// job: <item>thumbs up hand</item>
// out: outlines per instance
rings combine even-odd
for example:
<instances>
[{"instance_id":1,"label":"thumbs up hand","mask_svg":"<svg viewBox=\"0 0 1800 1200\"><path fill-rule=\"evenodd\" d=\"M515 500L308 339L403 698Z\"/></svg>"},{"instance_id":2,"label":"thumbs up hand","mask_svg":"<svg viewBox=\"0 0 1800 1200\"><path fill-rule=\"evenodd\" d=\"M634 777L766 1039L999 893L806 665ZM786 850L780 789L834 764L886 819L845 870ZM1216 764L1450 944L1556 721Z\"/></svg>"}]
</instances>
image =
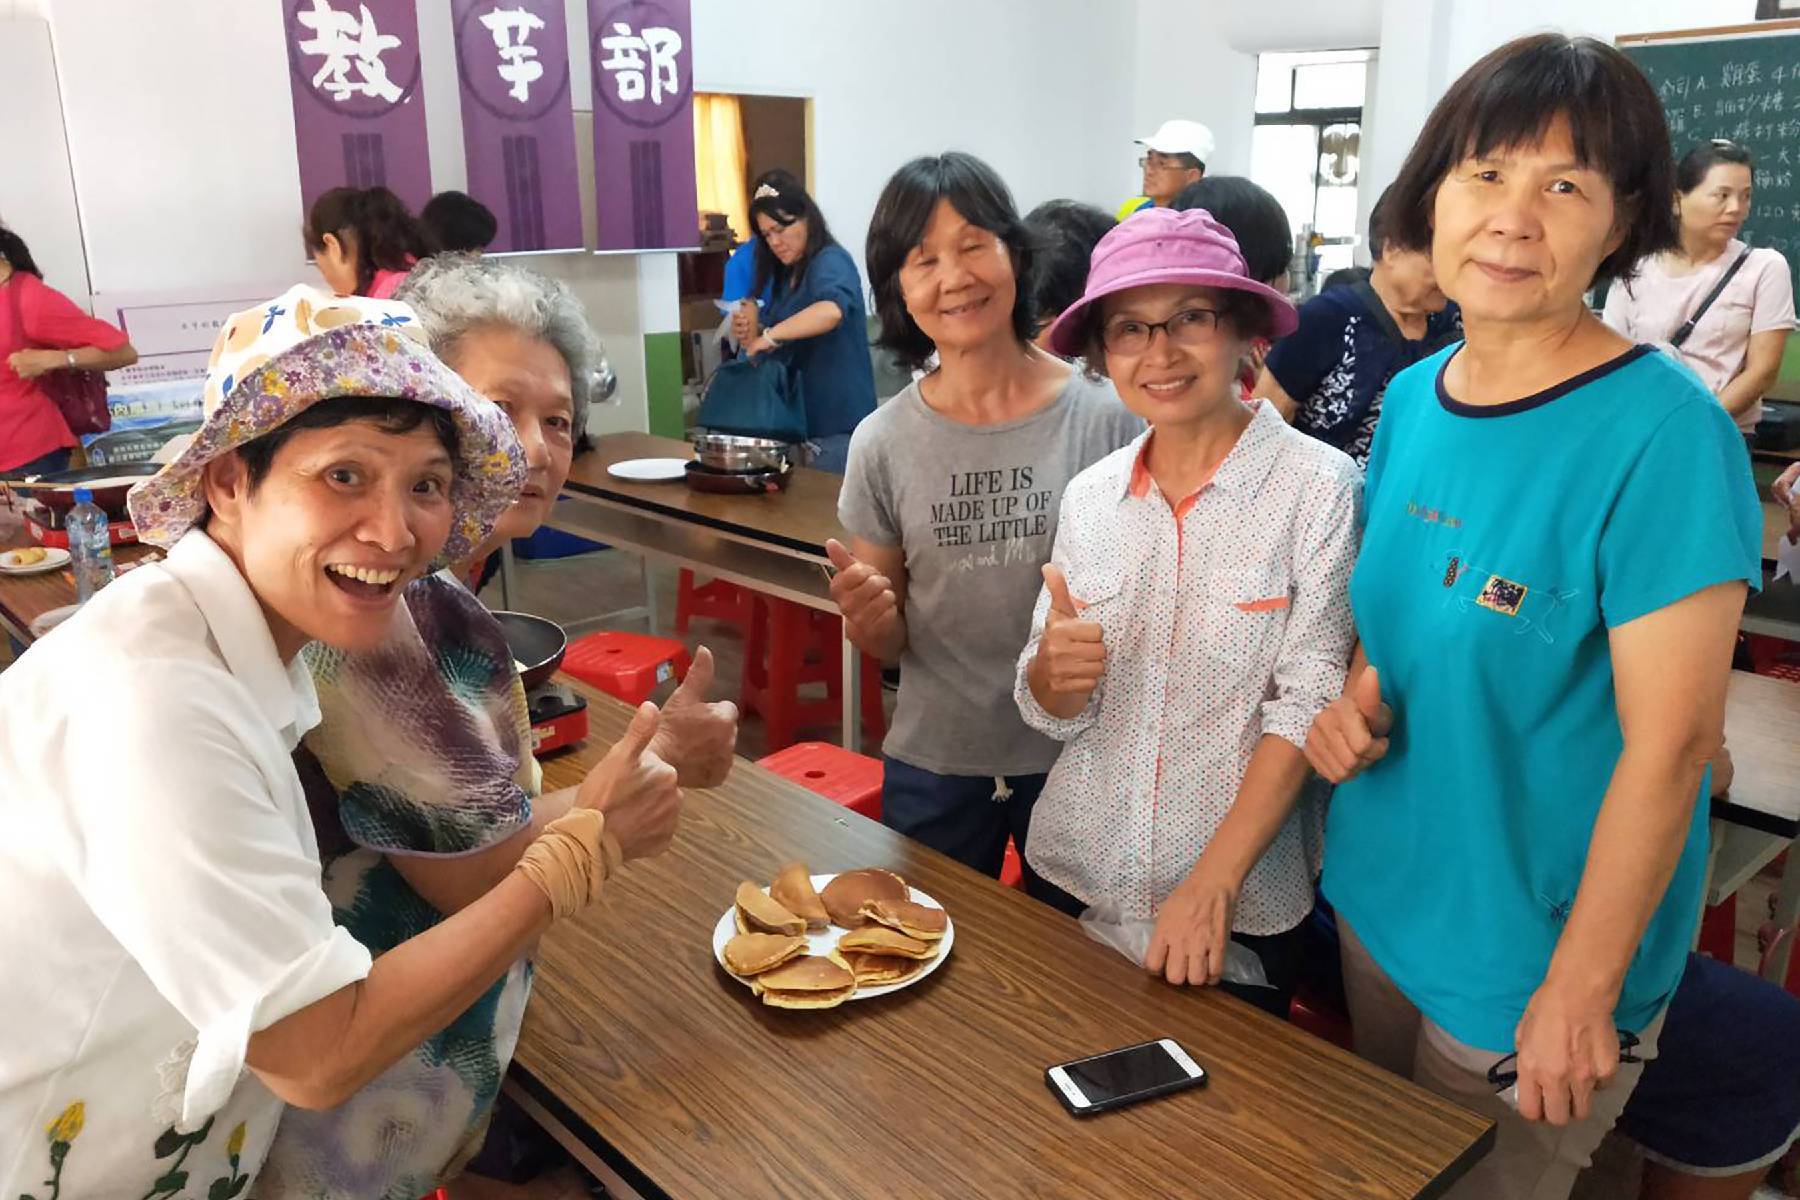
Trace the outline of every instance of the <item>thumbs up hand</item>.
<instances>
[{"instance_id":1,"label":"thumbs up hand","mask_svg":"<svg viewBox=\"0 0 1800 1200\"><path fill-rule=\"evenodd\" d=\"M1392 711L1382 700L1377 669L1371 664L1354 677L1341 695L1319 713L1309 731L1305 747L1306 758L1320 775L1334 784L1353 778L1386 755L1394 719Z\"/></svg>"},{"instance_id":2,"label":"thumbs up hand","mask_svg":"<svg viewBox=\"0 0 1800 1200\"><path fill-rule=\"evenodd\" d=\"M709 788L722 784L729 773L734 756L739 716L737 706L729 701L708 702L707 695L715 679L715 663L709 648L700 646L684 679L662 707L660 725L650 747L653 753L676 768L682 787Z\"/></svg>"},{"instance_id":3,"label":"thumbs up hand","mask_svg":"<svg viewBox=\"0 0 1800 1200\"><path fill-rule=\"evenodd\" d=\"M578 786L575 807L599 809L606 817L605 831L618 841L626 859L656 854L668 846L674 835L682 803L675 769L662 760L651 747L663 719L656 705L647 702L639 706L628 729Z\"/></svg>"},{"instance_id":4,"label":"thumbs up hand","mask_svg":"<svg viewBox=\"0 0 1800 1200\"><path fill-rule=\"evenodd\" d=\"M900 609L892 580L858 558L846 547L833 538L826 543L827 555L836 571L829 585L830 596L838 607L851 641L865 652L886 660L895 656L900 638Z\"/></svg>"},{"instance_id":5,"label":"thumbs up hand","mask_svg":"<svg viewBox=\"0 0 1800 1200\"><path fill-rule=\"evenodd\" d=\"M1042 572L1051 603L1036 654L1041 678L1051 696L1064 702L1055 708L1078 712L1085 707L1104 674L1107 656L1102 627L1098 622L1083 619L1080 614L1088 606L1072 596L1062 569L1053 563L1046 563Z\"/></svg>"}]
</instances>

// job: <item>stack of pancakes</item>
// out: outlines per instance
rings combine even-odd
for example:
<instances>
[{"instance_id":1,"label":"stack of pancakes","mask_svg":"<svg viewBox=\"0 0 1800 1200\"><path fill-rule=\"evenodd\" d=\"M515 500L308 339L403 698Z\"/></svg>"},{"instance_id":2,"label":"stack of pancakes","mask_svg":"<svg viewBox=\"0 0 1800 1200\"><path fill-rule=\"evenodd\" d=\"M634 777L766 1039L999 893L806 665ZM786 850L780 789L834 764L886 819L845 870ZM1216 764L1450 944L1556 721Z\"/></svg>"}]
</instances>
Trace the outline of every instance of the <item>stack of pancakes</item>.
<instances>
[{"instance_id":1,"label":"stack of pancakes","mask_svg":"<svg viewBox=\"0 0 1800 1200\"><path fill-rule=\"evenodd\" d=\"M814 888L807 865L796 862L783 866L767 891L748 881L738 885L733 916L739 933L724 946L721 954L729 971L746 980L767 1005L792 1008L826 1008L836 1006L854 995L858 986L885 986L913 979L937 955L949 923L945 911L914 902L904 878L878 867L841 872L820 892ZM822 932L834 926L844 929L834 950L825 955L806 954L808 931Z\"/></svg>"}]
</instances>

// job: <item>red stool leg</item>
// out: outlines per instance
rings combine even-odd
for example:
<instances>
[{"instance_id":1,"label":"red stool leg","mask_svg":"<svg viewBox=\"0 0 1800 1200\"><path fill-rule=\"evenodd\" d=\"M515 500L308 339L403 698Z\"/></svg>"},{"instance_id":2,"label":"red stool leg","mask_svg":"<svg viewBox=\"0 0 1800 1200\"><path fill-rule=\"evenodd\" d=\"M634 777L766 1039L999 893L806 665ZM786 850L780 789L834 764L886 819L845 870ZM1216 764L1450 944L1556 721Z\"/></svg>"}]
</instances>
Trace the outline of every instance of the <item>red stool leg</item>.
<instances>
[{"instance_id":1,"label":"red stool leg","mask_svg":"<svg viewBox=\"0 0 1800 1200\"><path fill-rule=\"evenodd\" d=\"M1698 946L1698 951L1726 964L1733 964L1735 959L1737 898L1735 894L1724 899L1718 904L1709 907L1704 911Z\"/></svg>"},{"instance_id":2,"label":"red stool leg","mask_svg":"<svg viewBox=\"0 0 1800 1200\"><path fill-rule=\"evenodd\" d=\"M680 634L686 634L696 607L696 590L695 577L692 570L684 568L679 573L675 620L675 631Z\"/></svg>"},{"instance_id":3,"label":"red stool leg","mask_svg":"<svg viewBox=\"0 0 1800 1200\"><path fill-rule=\"evenodd\" d=\"M805 649L805 609L797 606L774 604L769 614L769 633L764 716L769 750L779 750L793 743L798 719L798 690Z\"/></svg>"},{"instance_id":4,"label":"red stool leg","mask_svg":"<svg viewBox=\"0 0 1800 1200\"><path fill-rule=\"evenodd\" d=\"M1022 859L1015 842L1009 837L1006 845L999 880L1002 885L1018 889L1023 889Z\"/></svg>"},{"instance_id":5,"label":"red stool leg","mask_svg":"<svg viewBox=\"0 0 1800 1200\"><path fill-rule=\"evenodd\" d=\"M874 739L884 738L886 730L882 683L882 666L881 661L865 653L862 657L861 673L861 718L863 722L865 735Z\"/></svg>"}]
</instances>

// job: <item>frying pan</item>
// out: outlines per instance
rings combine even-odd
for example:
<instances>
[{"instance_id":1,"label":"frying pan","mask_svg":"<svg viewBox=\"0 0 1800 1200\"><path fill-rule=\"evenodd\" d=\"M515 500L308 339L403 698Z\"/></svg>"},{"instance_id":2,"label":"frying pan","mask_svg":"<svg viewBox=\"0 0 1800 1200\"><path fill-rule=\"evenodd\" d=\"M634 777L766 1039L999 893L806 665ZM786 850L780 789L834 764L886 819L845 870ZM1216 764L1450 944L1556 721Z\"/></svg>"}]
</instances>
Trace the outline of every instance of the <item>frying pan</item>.
<instances>
[{"instance_id":1,"label":"frying pan","mask_svg":"<svg viewBox=\"0 0 1800 1200\"><path fill-rule=\"evenodd\" d=\"M549 680L561 664L566 650L567 638L565 631L557 624L541 617L510 611L496 611L492 614L500 623L513 658L522 665L521 677L524 688L529 692Z\"/></svg>"},{"instance_id":2,"label":"frying pan","mask_svg":"<svg viewBox=\"0 0 1800 1200\"><path fill-rule=\"evenodd\" d=\"M94 503L111 515L121 515L125 512L127 495L132 485L160 471L160 465L152 463L133 463L108 466L93 466L17 479L0 480L6 487L24 497L35 499L54 511L63 513L74 506L74 490L92 481L116 479L126 481L94 490Z\"/></svg>"}]
</instances>

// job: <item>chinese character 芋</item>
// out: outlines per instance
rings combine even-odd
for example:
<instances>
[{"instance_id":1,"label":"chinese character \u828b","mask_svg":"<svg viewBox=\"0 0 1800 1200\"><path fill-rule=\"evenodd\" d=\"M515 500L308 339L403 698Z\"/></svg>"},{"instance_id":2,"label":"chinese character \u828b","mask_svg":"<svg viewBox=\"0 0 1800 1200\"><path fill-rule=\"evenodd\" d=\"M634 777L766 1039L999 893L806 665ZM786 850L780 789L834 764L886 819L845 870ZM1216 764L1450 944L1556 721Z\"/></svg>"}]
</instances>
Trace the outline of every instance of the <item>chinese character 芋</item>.
<instances>
[{"instance_id":1,"label":"chinese character \u828b","mask_svg":"<svg viewBox=\"0 0 1800 1200\"><path fill-rule=\"evenodd\" d=\"M645 27L635 36L627 24L614 22L612 35L603 37L600 44L610 53L600 64L601 68L614 74L620 101L633 102L644 99L646 88L644 52L649 54L649 86L651 103L660 107L665 93L674 96L680 93L676 56L682 47L682 40L674 30L661 27Z\"/></svg>"},{"instance_id":2,"label":"chinese character \u828b","mask_svg":"<svg viewBox=\"0 0 1800 1200\"><path fill-rule=\"evenodd\" d=\"M296 12L298 22L315 33L313 38L296 44L302 54L324 58L323 64L311 80L312 87L326 91L339 103L358 93L391 102L401 99L402 91L390 80L380 54L401 45L398 37L380 33L366 5L360 5L360 18L333 9L328 0L312 0L312 10ZM359 79L353 81L348 75L353 67Z\"/></svg>"},{"instance_id":3,"label":"chinese character \u828b","mask_svg":"<svg viewBox=\"0 0 1800 1200\"><path fill-rule=\"evenodd\" d=\"M498 68L499 77L511 84L509 95L522 103L529 99L529 85L543 76L544 68L537 60L537 48L526 44L531 34L545 28L545 21L523 8L508 9L496 8L479 18L493 36L502 63Z\"/></svg>"}]
</instances>

